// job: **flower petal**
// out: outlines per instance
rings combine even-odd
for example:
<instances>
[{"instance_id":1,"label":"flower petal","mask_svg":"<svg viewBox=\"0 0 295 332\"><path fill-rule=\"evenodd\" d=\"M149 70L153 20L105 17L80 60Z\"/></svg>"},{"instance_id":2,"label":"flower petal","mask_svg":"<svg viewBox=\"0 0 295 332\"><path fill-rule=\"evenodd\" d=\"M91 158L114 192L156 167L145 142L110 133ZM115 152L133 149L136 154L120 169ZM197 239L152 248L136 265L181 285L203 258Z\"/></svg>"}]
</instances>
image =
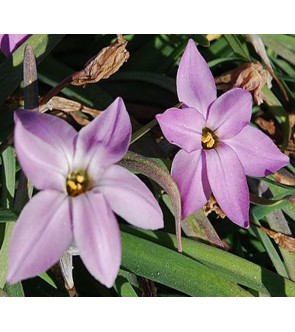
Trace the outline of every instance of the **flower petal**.
<instances>
[{"instance_id":1,"label":"flower petal","mask_svg":"<svg viewBox=\"0 0 295 332\"><path fill-rule=\"evenodd\" d=\"M175 108L170 108L162 114L158 114L156 118L166 139L171 143L176 145L183 149L187 152L191 152L198 149L202 148L201 140L202 136L202 128L204 127L205 121L204 117L198 112L192 108L185 108L181 109Z\"/></svg>"},{"instance_id":2,"label":"flower petal","mask_svg":"<svg viewBox=\"0 0 295 332\"><path fill-rule=\"evenodd\" d=\"M239 133L245 126L249 124L251 118L252 110L252 97L250 93L242 89L238 88L234 88L220 96L211 106L208 113L207 124L206 122L207 127L214 131L218 137L222 139L226 139L231 137Z\"/></svg>"},{"instance_id":3,"label":"flower petal","mask_svg":"<svg viewBox=\"0 0 295 332\"><path fill-rule=\"evenodd\" d=\"M247 228L249 225L249 191L243 167L236 154L230 147L225 144L221 143L217 149L207 150L205 152L208 176L208 179L213 193L217 202L227 217L240 226Z\"/></svg>"},{"instance_id":4,"label":"flower petal","mask_svg":"<svg viewBox=\"0 0 295 332\"><path fill-rule=\"evenodd\" d=\"M82 260L89 271L95 278L108 287L112 287L118 273L121 261L121 241L118 223L113 213L101 193L88 192L72 199L73 226L74 232L74 238Z\"/></svg>"},{"instance_id":5,"label":"flower petal","mask_svg":"<svg viewBox=\"0 0 295 332\"><path fill-rule=\"evenodd\" d=\"M180 190L182 201L182 217L184 218L202 208L206 203L211 195L211 191L208 180L204 156L204 151L198 150L190 153L180 150L176 155L173 161L171 173Z\"/></svg>"},{"instance_id":6,"label":"flower petal","mask_svg":"<svg viewBox=\"0 0 295 332\"><path fill-rule=\"evenodd\" d=\"M188 106L194 108L200 112L206 117L207 111L210 104L216 99L217 93L214 78L205 60L199 52L194 42L191 38L187 45L184 53L180 61L179 68L177 74L177 91L179 100Z\"/></svg>"},{"instance_id":7,"label":"flower petal","mask_svg":"<svg viewBox=\"0 0 295 332\"><path fill-rule=\"evenodd\" d=\"M122 167L117 165L114 165L107 169L95 190L99 190L103 194L113 211L130 223L141 228L154 230L163 227L163 215L158 203L150 191L146 186L139 178Z\"/></svg>"},{"instance_id":8,"label":"flower petal","mask_svg":"<svg viewBox=\"0 0 295 332\"><path fill-rule=\"evenodd\" d=\"M270 174L285 166L289 163L289 158L279 150L269 137L258 129L248 125L237 135L230 139L223 141L235 151L244 168L246 175L253 176L262 177Z\"/></svg>"},{"instance_id":9,"label":"flower petal","mask_svg":"<svg viewBox=\"0 0 295 332\"><path fill-rule=\"evenodd\" d=\"M103 168L111 165L119 161L127 152L131 138L131 122L123 101L121 98L117 98L107 109L79 132L76 148L75 161L74 163L76 168L88 168L89 175L95 178L99 177Z\"/></svg>"},{"instance_id":10,"label":"flower petal","mask_svg":"<svg viewBox=\"0 0 295 332\"><path fill-rule=\"evenodd\" d=\"M30 35L28 34L0 34L0 48L7 58L18 46L20 46Z\"/></svg>"},{"instance_id":11,"label":"flower petal","mask_svg":"<svg viewBox=\"0 0 295 332\"><path fill-rule=\"evenodd\" d=\"M21 280L36 276L45 271L57 262L70 245L72 238L72 231L70 215L69 199L64 194L51 190L45 190L34 196L24 208L19 217L10 241L9 252L9 260L7 280L10 283L15 283Z\"/></svg>"},{"instance_id":12,"label":"flower petal","mask_svg":"<svg viewBox=\"0 0 295 332\"><path fill-rule=\"evenodd\" d=\"M15 123L14 140L16 152L19 161L25 174L37 189L48 189L65 190L65 178L69 171L72 161L74 153L74 141L77 133L71 126L64 121L54 116L26 110L19 110L15 112Z\"/></svg>"}]
</instances>

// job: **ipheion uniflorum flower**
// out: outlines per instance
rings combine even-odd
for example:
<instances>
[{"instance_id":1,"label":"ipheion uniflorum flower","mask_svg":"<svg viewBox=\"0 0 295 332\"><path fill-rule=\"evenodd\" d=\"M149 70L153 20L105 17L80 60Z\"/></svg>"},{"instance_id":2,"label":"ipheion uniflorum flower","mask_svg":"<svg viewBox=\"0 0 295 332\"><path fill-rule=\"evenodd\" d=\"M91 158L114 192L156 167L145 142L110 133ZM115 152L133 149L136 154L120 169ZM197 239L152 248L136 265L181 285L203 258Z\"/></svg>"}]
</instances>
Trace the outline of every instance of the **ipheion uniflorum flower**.
<instances>
[{"instance_id":1,"label":"ipheion uniflorum flower","mask_svg":"<svg viewBox=\"0 0 295 332\"><path fill-rule=\"evenodd\" d=\"M289 158L280 151L268 136L250 125L252 110L252 98L250 93L240 88L234 88L217 98L217 93L214 78L206 62L197 49L194 40L190 40L181 59L177 75L177 91L179 100L183 103L182 109L170 108L162 114L156 116L164 135L170 143L177 145L181 148L174 158L172 166L172 175L179 188L182 198L182 217L186 217L204 206L210 197L212 193L223 212L235 223L243 227L249 227L249 192L246 179L246 175L257 177L264 177L288 164Z\"/></svg>"},{"instance_id":2,"label":"ipheion uniflorum flower","mask_svg":"<svg viewBox=\"0 0 295 332\"><path fill-rule=\"evenodd\" d=\"M108 287L112 286L117 275L121 261L121 241L119 227L114 212L133 225L146 229L157 229L163 227L163 217L162 212L155 198L139 178L122 167L115 164L124 157L128 149L131 137L131 122L122 99L118 97L106 110L89 124L78 132L65 121L54 116L26 110L16 110L15 115L15 126L14 139L17 156L23 170L30 181L40 192L34 195L22 211L18 219L12 235L9 250L9 262L7 280L10 283L35 276L45 271L58 261L74 240L82 260L89 271L95 278Z\"/></svg>"}]
</instances>

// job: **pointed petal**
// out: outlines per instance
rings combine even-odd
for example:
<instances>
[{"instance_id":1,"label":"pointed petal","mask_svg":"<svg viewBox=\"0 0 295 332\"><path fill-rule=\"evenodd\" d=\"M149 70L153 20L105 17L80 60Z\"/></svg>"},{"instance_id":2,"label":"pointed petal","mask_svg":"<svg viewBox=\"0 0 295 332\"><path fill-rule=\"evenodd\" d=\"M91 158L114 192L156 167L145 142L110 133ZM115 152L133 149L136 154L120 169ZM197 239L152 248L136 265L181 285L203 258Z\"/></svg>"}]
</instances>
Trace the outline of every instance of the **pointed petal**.
<instances>
[{"instance_id":1,"label":"pointed petal","mask_svg":"<svg viewBox=\"0 0 295 332\"><path fill-rule=\"evenodd\" d=\"M163 215L158 203L150 191L146 186L139 178L122 167L117 165L114 165L107 169L95 190L99 190L103 194L112 210L131 224L141 228L154 230L163 227Z\"/></svg>"},{"instance_id":2,"label":"pointed petal","mask_svg":"<svg viewBox=\"0 0 295 332\"><path fill-rule=\"evenodd\" d=\"M289 158L279 150L269 137L259 130L249 125L248 125L237 135L230 139L223 141L235 151L244 168L246 175L261 177L268 175L276 171L285 166L289 163Z\"/></svg>"},{"instance_id":3,"label":"pointed petal","mask_svg":"<svg viewBox=\"0 0 295 332\"><path fill-rule=\"evenodd\" d=\"M118 273L121 261L121 241L118 223L113 213L101 193L88 192L72 199L72 206L74 235L75 241L80 253L80 256L86 267L95 278L108 287L112 287Z\"/></svg>"},{"instance_id":4,"label":"pointed petal","mask_svg":"<svg viewBox=\"0 0 295 332\"><path fill-rule=\"evenodd\" d=\"M252 110L252 97L250 93L242 89L238 88L234 88L220 96L211 106L209 111L206 126L216 132L217 138L226 139L232 137L240 132L245 126L249 124L251 118Z\"/></svg>"},{"instance_id":5,"label":"pointed petal","mask_svg":"<svg viewBox=\"0 0 295 332\"><path fill-rule=\"evenodd\" d=\"M121 160L126 153L128 149L131 138L131 122L123 101L121 98L117 98L107 109L79 132L76 148L75 163L75 168L88 168L89 175L97 179L100 176L103 168L111 165Z\"/></svg>"},{"instance_id":6,"label":"pointed petal","mask_svg":"<svg viewBox=\"0 0 295 332\"><path fill-rule=\"evenodd\" d=\"M240 226L246 228L249 226L249 191L243 167L236 154L230 147L225 144L221 143L217 149L208 150L205 152L208 176L208 179L213 193L217 202L227 217Z\"/></svg>"},{"instance_id":7,"label":"pointed petal","mask_svg":"<svg viewBox=\"0 0 295 332\"><path fill-rule=\"evenodd\" d=\"M180 150L176 155L173 161L172 168L172 175L180 190L182 201L182 217L184 218L202 208L208 200L211 194L211 190L209 184L205 165L204 152L200 150L190 153Z\"/></svg>"},{"instance_id":8,"label":"pointed petal","mask_svg":"<svg viewBox=\"0 0 295 332\"><path fill-rule=\"evenodd\" d=\"M68 174L73 157L74 151L74 140L76 136L76 131L68 124L64 121L54 116L26 110L17 110L15 113L15 123L14 140L16 152L19 161L25 174L37 189L48 189L65 190L65 178Z\"/></svg>"},{"instance_id":9,"label":"pointed petal","mask_svg":"<svg viewBox=\"0 0 295 332\"><path fill-rule=\"evenodd\" d=\"M201 142L202 134L202 128L204 127L205 121L204 117L198 112L192 108L185 108L181 109L175 108L170 108L162 114L158 114L156 118L166 139L171 143L176 145L183 149L187 152L191 152L198 149L202 148Z\"/></svg>"},{"instance_id":10,"label":"pointed petal","mask_svg":"<svg viewBox=\"0 0 295 332\"><path fill-rule=\"evenodd\" d=\"M70 216L69 200L67 196L56 191L51 190L47 190L39 193L32 198L22 211L15 227L10 241L9 252L9 260L7 280L10 283L15 283L21 280L36 276L45 271L57 262L71 243L72 237L71 221Z\"/></svg>"},{"instance_id":11,"label":"pointed petal","mask_svg":"<svg viewBox=\"0 0 295 332\"><path fill-rule=\"evenodd\" d=\"M7 58L11 53L13 53L15 49L23 43L30 35L26 34L0 34L0 48Z\"/></svg>"},{"instance_id":12,"label":"pointed petal","mask_svg":"<svg viewBox=\"0 0 295 332\"><path fill-rule=\"evenodd\" d=\"M188 106L194 108L203 114L206 119L207 110L210 104L216 99L217 93L214 78L205 60L199 52L194 42L191 38L187 45L184 53L180 61L179 68L177 74L177 91L179 100Z\"/></svg>"}]
</instances>

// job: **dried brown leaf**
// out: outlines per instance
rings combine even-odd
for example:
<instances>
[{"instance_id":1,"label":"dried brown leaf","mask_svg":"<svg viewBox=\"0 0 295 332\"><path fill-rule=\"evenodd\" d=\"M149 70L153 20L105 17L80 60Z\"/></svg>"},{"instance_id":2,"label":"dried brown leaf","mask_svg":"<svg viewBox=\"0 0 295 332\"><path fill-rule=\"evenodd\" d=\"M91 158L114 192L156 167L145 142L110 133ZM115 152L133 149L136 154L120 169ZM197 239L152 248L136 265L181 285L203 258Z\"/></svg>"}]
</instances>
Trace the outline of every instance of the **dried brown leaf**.
<instances>
[{"instance_id":1,"label":"dried brown leaf","mask_svg":"<svg viewBox=\"0 0 295 332\"><path fill-rule=\"evenodd\" d=\"M80 103L66 98L55 96L48 101L46 105L40 106L40 112L44 113L48 110L58 112L54 114L63 118L68 119L68 115L77 123L82 126L88 125L89 120L82 116L81 116L79 112L90 115L94 118L102 112L99 110L90 108Z\"/></svg>"},{"instance_id":2,"label":"dried brown leaf","mask_svg":"<svg viewBox=\"0 0 295 332\"><path fill-rule=\"evenodd\" d=\"M287 171L288 170L282 169L273 174L275 179L280 183L291 186L295 186L295 179L294 175Z\"/></svg>"},{"instance_id":3,"label":"dried brown leaf","mask_svg":"<svg viewBox=\"0 0 295 332\"><path fill-rule=\"evenodd\" d=\"M117 41L113 44L109 46L102 49L99 54L95 56L87 62L82 71L80 71L79 75L76 79L72 81L71 85L82 86L91 83L96 83L102 79L106 79L119 70L120 67L128 60L129 56L129 52L126 50L127 42L122 35L118 35Z\"/></svg>"},{"instance_id":4,"label":"dried brown leaf","mask_svg":"<svg viewBox=\"0 0 295 332\"><path fill-rule=\"evenodd\" d=\"M203 210L206 216L208 216L211 212L215 212L217 215L219 217L223 219L226 217L226 216L222 210L219 206L214 196L215 195L211 195L208 201L204 207L203 206Z\"/></svg>"},{"instance_id":5,"label":"dried brown leaf","mask_svg":"<svg viewBox=\"0 0 295 332\"><path fill-rule=\"evenodd\" d=\"M261 117L257 117L255 120L255 122L260 128L271 136L274 136L276 133L276 128L274 120L267 120Z\"/></svg>"},{"instance_id":6,"label":"dried brown leaf","mask_svg":"<svg viewBox=\"0 0 295 332\"><path fill-rule=\"evenodd\" d=\"M266 228L261 226L261 230L267 234L270 237L281 247L289 251L290 252L295 253L295 239L292 237L285 235L281 233L275 232Z\"/></svg>"}]
</instances>

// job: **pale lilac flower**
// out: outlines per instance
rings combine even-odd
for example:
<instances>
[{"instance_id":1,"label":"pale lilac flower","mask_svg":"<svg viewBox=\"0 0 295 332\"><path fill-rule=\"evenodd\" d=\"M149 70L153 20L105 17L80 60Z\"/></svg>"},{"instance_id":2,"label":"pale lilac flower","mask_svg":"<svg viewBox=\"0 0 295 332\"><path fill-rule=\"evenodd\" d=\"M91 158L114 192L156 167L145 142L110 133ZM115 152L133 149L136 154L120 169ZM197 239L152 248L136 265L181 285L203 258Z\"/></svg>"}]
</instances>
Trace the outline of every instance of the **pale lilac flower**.
<instances>
[{"instance_id":1,"label":"pale lilac flower","mask_svg":"<svg viewBox=\"0 0 295 332\"><path fill-rule=\"evenodd\" d=\"M163 226L163 218L161 210L155 198L138 177L120 166L115 165L127 152L131 137L131 123L122 99L118 98L100 115L78 133L65 121L53 116L25 110L15 111L15 147L18 159L26 175L34 186L40 190L22 210L12 235L9 251L9 263L7 281L11 283L38 275L46 270L59 260L74 240L83 262L91 274L108 288L113 285L121 262L121 244L119 227L114 212L133 225L146 229L157 229Z\"/></svg>"},{"instance_id":2,"label":"pale lilac flower","mask_svg":"<svg viewBox=\"0 0 295 332\"><path fill-rule=\"evenodd\" d=\"M7 57L15 51L30 35L28 34L0 34L0 48L5 55Z\"/></svg>"},{"instance_id":3,"label":"pale lilac flower","mask_svg":"<svg viewBox=\"0 0 295 332\"><path fill-rule=\"evenodd\" d=\"M177 91L179 99L184 105L183 109L171 108L156 117L167 140L181 148L174 158L172 166L172 175L179 187L182 197L183 217L190 215L202 207L213 193L219 205L225 214L235 223L243 227L249 227L249 192L245 175L262 177L271 173L288 164L289 160L266 135L257 129L249 125L252 111L252 99L250 93L239 88L232 89L217 98L216 88L213 76L206 62L197 49L193 40L190 40L180 62L177 77Z\"/></svg>"}]
</instances>

